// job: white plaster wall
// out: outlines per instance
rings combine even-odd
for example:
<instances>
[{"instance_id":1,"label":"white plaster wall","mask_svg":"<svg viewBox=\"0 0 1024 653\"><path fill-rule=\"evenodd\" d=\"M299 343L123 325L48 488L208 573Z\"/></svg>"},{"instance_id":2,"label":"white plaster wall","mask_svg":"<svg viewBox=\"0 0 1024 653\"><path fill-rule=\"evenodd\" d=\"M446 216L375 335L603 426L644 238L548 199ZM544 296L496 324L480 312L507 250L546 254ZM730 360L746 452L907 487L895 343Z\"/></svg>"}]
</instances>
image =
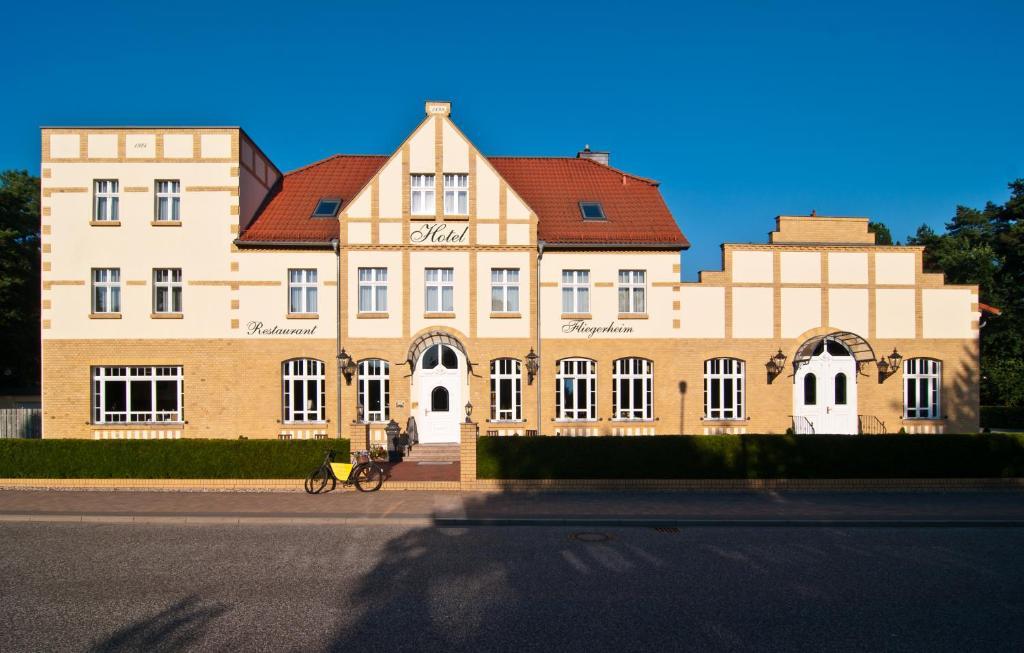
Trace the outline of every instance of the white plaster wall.
<instances>
[{"instance_id":1,"label":"white plaster wall","mask_svg":"<svg viewBox=\"0 0 1024 653\"><path fill-rule=\"evenodd\" d=\"M420 173L431 174L435 173L434 142L434 120L426 120L411 136L408 143L409 149L410 173L415 174Z\"/></svg>"},{"instance_id":2,"label":"white plaster wall","mask_svg":"<svg viewBox=\"0 0 1024 653\"><path fill-rule=\"evenodd\" d=\"M232 331L232 335L240 338L253 339L282 338L295 340L325 338L333 339L336 335L337 285L326 285L327 281L335 282L337 277L336 258L333 251L324 250L308 251L247 251L238 256L239 272L224 277L273 281L279 281L280 285L241 286L237 294L240 300L240 309L227 311L240 320L240 329ZM293 268L316 268L318 278L317 319L288 319L288 270ZM282 329L306 329L316 326L316 333L311 335L268 336L247 334L247 324L254 322L264 322L264 329L275 325ZM213 310L222 305L227 309L230 303L224 287L202 290L210 295L210 306Z\"/></svg>"},{"instance_id":3,"label":"white plaster wall","mask_svg":"<svg viewBox=\"0 0 1024 653\"><path fill-rule=\"evenodd\" d=\"M869 298L867 289L844 289L830 288L829 292L829 315L828 326L841 330L855 333L865 338L869 336L868 326L869 320L868 302Z\"/></svg>"},{"instance_id":4,"label":"white plaster wall","mask_svg":"<svg viewBox=\"0 0 1024 653\"><path fill-rule=\"evenodd\" d=\"M488 223L478 222L476 227L477 233L477 243L487 245L494 245L499 244L499 227L497 223Z\"/></svg>"},{"instance_id":5,"label":"white plaster wall","mask_svg":"<svg viewBox=\"0 0 1024 653\"><path fill-rule=\"evenodd\" d=\"M470 152L468 144L452 125L449 120L443 120L442 133L443 150L442 155L443 169L444 173L467 173L469 169L469 160Z\"/></svg>"},{"instance_id":6,"label":"white plaster wall","mask_svg":"<svg viewBox=\"0 0 1024 653\"><path fill-rule=\"evenodd\" d=\"M346 208L345 213L348 217L357 218L369 218L371 215L371 194L369 186L366 186L351 202Z\"/></svg>"},{"instance_id":7,"label":"white plaster wall","mask_svg":"<svg viewBox=\"0 0 1024 653\"><path fill-rule=\"evenodd\" d=\"M978 334L972 327L972 321L978 318L978 313L972 309L972 304L977 302L977 296L968 289L924 289L922 292L923 338L975 338Z\"/></svg>"},{"instance_id":8,"label":"white plaster wall","mask_svg":"<svg viewBox=\"0 0 1024 653\"><path fill-rule=\"evenodd\" d=\"M780 252L780 274L782 283L821 283L821 254L817 252Z\"/></svg>"},{"instance_id":9,"label":"white plaster wall","mask_svg":"<svg viewBox=\"0 0 1024 653\"><path fill-rule=\"evenodd\" d=\"M370 222L354 222L350 221L346 223L347 229L347 243L356 244L371 244L371 231L372 227Z\"/></svg>"},{"instance_id":10,"label":"white plaster wall","mask_svg":"<svg viewBox=\"0 0 1024 653\"><path fill-rule=\"evenodd\" d=\"M732 282L742 283L746 282L757 283L771 283L773 279L773 261L774 253L770 251L740 251L732 250Z\"/></svg>"},{"instance_id":11,"label":"white plaster wall","mask_svg":"<svg viewBox=\"0 0 1024 653\"><path fill-rule=\"evenodd\" d=\"M732 291L732 335L736 338L771 338L774 334L774 288L734 287Z\"/></svg>"},{"instance_id":12,"label":"white plaster wall","mask_svg":"<svg viewBox=\"0 0 1024 653\"><path fill-rule=\"evenodd\" d=\"M380 243L385 244L401 244L403 241L403 227L402 223L392 222L383 222L378 225Z\"/></svg>"},{"instance_id":13,"label":"white plaster wall","mask_svg":"<svg viewBox=\"0 0 1024 653\"><path fill-rule=\"evenodd\" d=\"M200 156L203 158L231 158L231 134L201 134L200 139Z\"/></svg>"},{"instance_id":14,"label":"white plaster wall","mask_svg":"<svg viewBox=\"0 0 1024 653\"><path fill-rule=\"evenodd\" d=\"M916 257L914 253L884 253L880 252L875 254L875 280L877 285L914 285L916 278Z\"/></svg>"},{"instance_id":15,"label":"white plaster wall","mask_svg":"<svg viewBox=\"0 0 1024 653\"><path fill-rule=\"evenodd\" d=\"M163 146L164 156L170 158L193 158L193 145L194 143L192 134L165 134L163 138Z\"/></svg>"},{"instance_id":16,"label":"white plaster wall","mask_svg":"<svg viewBox=\"0 0 1024 653\"><path fill-rule=\"evenodd\" d=\"M128 133L125 138L126 158L154 158L156 155L156 134L132 133Z\"/></svg>"},{"instance_id":17,"label":"white plaster wall","mask_svg":"<svg viewBox=\"0 0 1024 653\"><path fill-rule=\"evenodd\" d=\"M787 338L797 337L804 332L821 326L821 290L817 288L781 288L781 305L782 317L781 321L782 337Z\"/></svg>"},{"instance_id":18,"label":"white plaster wall","mask_svg":"<svg viewBox=\"0 0 1024 653\"><path fill-rule=\"evenodd\" d=\"M50 144L50 153L52 158L60 158L77 159L80 157L81 137L79 134L52 134L49 136Z\"/></svg>"},{"instance_id":19,"label":"white plaster wall","mask_svg":"<svg viewBox=\"0 0 1024 653\"><path fill-rule=\"evenodd\" d=\"M528 219L530 215L530 211L526 204L515 193L510 187L507 187L506 196L506 217L511 220L522 219Z\"/></svg>"},{"instance_id":20,"label":"white plaster wall","mask_svg":"<svg viewBox=\"0 0 1024 653\"><path fill-rule=\"evenodd\" d=\"M378 179L379 205L379 216L385 218L402 218L402 189L403 185L401 160L400 156L393 156L381 169Z\"/></svg>"},{"instance_id":21,"label":"white plaster wall","mask_svg":"<svg viewBox=\"0 0 1024 653\"><path fill-rule=\"evenodd\" d=\"M513 245L531 245L531 227L529 223L507 223L506 235L508 244Z\"/></svg>"},{"instance_id":22,"label":"white plaster wall","mask_svg":"<svg viewBox=\"0 0 1024 653\"><path fill-rule=\"evenodd\" d=\"M915 298L916 291L912 289L876 289L876 338L916 338L916 321Z\"/></svg>"},{"instance_id":23,"label":"white plaster wall","mask_svg":"<svg viewBox=\"0 0 1024 653\"><path fill-rule=\"evenodd\" d=\"M118 158L118 133L104 133L102 134L89 134L87 138L87 156L90 158Z\"/></svg>"},{"instance_id":24,"label":"white plaster wall","mask_svg":"<svg viewBox=\"0 0 1024 653\"><path fill-rule=\"evenodd\" d=\"M861 284L866 285L868 281L868 253L855 253L829 252L828 257L828 280L830 284Z\"/></svg>"},{"instance_id":25,"label":"white plaster wall","mask_svg":"<svg viewBox=\"0 0 1024 653\"><path fill-rule=\"evenodd\" d=\"M373 251L359 250L349 252L347 266L348 286L344 294L348 316L348 332L350 337L357 338L396 338L402 336L403 314L403 281L402 254L398 251ZM386 267L388 276L387 319L362 319L358 317L358 270L362 267Z\"/></svg>"},{"instance_id":26,"label":"white plaster wall","mask_svg":"<svg viewBox=\"0 0 1024 653\"><path fill-rule=\"evenodd\" d=\"M684 285L679 293L681 302L681 327L678 335L684 338L722 338L725 334L725 287L712 287L688 286Z\"/></svg>"},{"instance_id":27,"label":"white plaster wall","mask_svg":"<svg viewBox=\"0 0 1024 653\"><path fill-rule=\"evenodd\" d=\"M483 157L477 157L476 170L477 216L481 219L499 219L499 200L500 178Z\"/></svg>"},{"instance_id":28,"label":"white plaster wall","mask_svg":"<svg viewBox=\"0 0 1024 653\"><path fill-rule=\"evenodd\" d=\"M477 336L485 338L529 338L531 322L533 317L530 311L530 299L533 293L534 282L530 267L530 254L526 252L482 252L477 255ZM519 287L519 312L521 317L517 319L501 318L491 319L491 289L490 280L492 268L518 268L520 276Z\"/></svg>"}]
</instances>

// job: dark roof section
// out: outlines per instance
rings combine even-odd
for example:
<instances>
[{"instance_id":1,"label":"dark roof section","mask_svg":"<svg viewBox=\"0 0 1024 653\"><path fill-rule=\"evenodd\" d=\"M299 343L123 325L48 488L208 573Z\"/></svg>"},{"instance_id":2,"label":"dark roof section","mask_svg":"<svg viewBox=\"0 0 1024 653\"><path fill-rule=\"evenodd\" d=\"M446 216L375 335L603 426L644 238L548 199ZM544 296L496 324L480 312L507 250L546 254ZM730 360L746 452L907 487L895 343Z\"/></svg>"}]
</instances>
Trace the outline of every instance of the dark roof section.
<instances>
[{"instance_id":1,"label":"dark roof section","mask_svg":"<svg viewBox=\"0 0 1024 653\"><path fill-rule=\"evenodd\" d=\"M625 245L688 248L689 243L680 231L659 192L658 183L585 159L562 157L487 157L495 169L538 215L538 238L552 245ZM342 197L342 210L384 164L388 157L373 155L336 155L286 174L277 190L239 239L241 243L280 242L327 242L339 236L338 221L312 218L313 211L321 197ZM603 221L584 220L580 210L580 201L600 201L607 219Z\"/></svg>"}]
</instances>

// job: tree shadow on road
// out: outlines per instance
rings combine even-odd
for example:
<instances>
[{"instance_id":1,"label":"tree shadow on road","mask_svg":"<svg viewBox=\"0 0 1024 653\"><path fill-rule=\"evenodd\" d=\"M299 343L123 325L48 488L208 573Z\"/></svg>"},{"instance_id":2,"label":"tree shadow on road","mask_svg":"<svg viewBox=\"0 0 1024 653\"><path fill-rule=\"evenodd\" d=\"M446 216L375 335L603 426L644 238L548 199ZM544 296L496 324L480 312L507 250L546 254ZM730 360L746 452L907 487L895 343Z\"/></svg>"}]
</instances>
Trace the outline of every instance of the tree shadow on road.
<instances>
[{"instance_id":1,"label":"tree shadow on road","mask_svg":"<svg viewBox=\"0 0 1024 653\"><path fill-rule=\"evenodd\" d=\"M104 652L170 650L183 650L200 643L213 622L228 609L222 605L217 603L203 605L195 595L182 599L169 607L151 616L136 622L114 633L105 639L93 645L89 650L97 653Z\"/></svg>"}]
</instances>

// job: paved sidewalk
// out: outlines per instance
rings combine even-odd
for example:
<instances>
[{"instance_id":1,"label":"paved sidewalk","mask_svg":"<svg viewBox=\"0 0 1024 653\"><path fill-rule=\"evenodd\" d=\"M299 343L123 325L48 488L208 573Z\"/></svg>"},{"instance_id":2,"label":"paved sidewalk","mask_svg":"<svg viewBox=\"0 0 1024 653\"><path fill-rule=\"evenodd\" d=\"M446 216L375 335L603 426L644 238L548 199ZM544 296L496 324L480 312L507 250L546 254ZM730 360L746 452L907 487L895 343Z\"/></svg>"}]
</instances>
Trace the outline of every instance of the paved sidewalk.
<instances>
[{"instance_id":1,"label":"paved sidewalk","mask_svg":"<svg viewBox=\"0 0 1024 653\"><path fill-rule=\"evenodd\" d=\"M991 525L1024 526L1024 491L905 492L639 492L535 492L489 493L450 492L360 493L349 489L315 496L294 493L254 492L151 492L0 490L0 521L77 521L215 523L350 523L403 522L421 525L538 524L617 525L923 525Z\"/></svg>"}]
</instances>

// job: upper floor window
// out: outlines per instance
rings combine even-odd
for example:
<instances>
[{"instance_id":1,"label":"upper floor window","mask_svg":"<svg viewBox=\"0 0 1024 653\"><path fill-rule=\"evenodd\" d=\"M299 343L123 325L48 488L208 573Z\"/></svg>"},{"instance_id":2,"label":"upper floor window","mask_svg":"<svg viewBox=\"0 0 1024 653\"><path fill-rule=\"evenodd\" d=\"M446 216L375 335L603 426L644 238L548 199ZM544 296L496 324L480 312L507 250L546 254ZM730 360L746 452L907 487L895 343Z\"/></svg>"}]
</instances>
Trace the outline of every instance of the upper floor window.
<instances>
[{"instance_id":1,"label":"upper floor window","mask_svg":"<svg viewBox=\"0 0 1024 653\"><path fill-rule=\"evenodd\" d=\"M600 202L585 201L579 203L582 216L585 220L606 220L606 216Z\"/></svg>"},{"instance_id":2,"label":"upper floor window","mask_svg":"<svg viewBox=\"0 0 1024 653\"><path fill-rule=\"evenodd\" d=\"M92 273L92 313L121 313L121 301L120 272L119 268L93 268Z\"/></svg>"},{"instance_id":3,"label":"upper floor window","mask_svg":"<svg viewBox=\"0 0 1024 653\"><path fill-rule=\"evenodd\" d=\"M179 366L148 367L92 367L93 422L98 424L113 423L162 423L183 421L183 368Z\"/></svg>"},{"instance_id":4,"label":"upper floor window","mask_svg":"<svg viewBox=\"0 0 1024 653\"><path fill-rule=\"evenodd\" d=\"M443 178L444 188L444 211L446 215L468 215L469 174L444 174Z\"/></svg>"},{"instance_id":5,"label":"upper floor window","mask_svg":"<svg viewBox=\"0 0 1024 653\"><path fill-rule=\"evenodd\" d=\"M622 358L614 361L613 382L613 418L621 420L653 420L653 384L652 361L640 358Z\"/></svg>"},{"instance_id":6,"label":"upper floor window","mask_svg":"<svg viewBox=\"0 0 1024 653\"><path fill-rule=\"evenodd\" d=\"M589 270L562 270L562 313L569 313L586 314L590 312L589 292L590 288Z\"/></svg>"},{"instance_id":7,"label":"upper floor window","mask_svg":"<svg viewBox=\"0 0 1024 653\"><path fill-rule=\"evenodd\" d=\"M172 268L170 269L153 269L153 313L182 313L182 272L180 268Z\"/></svg>"},{"instance_id":8,"label":"upper floor window","mask_svg":"<svg viewBox=\"0 0 1024 653\"><path fill-rule=\"evenodd\" d=\"M426 268L425 273L425 312L454 312L454 268Z\"/></svg>"},{"instance_id":9,"label":"upper floor window","mask_svg":"<svg viewBox=\"0 0 1024 653\"><path fill-rule=\"evenodd\" d=\"M180 181L176 180L158 180L155 182L156 188L155 198L156 196L155 221L180 221Z\"/></svg>"},{"instance_id":10,"label":"upper floor window","mask_svg":"<svg viewBox=\"0 0 1024 653\"><path fill-rule=\"evenodd\" d=\"M332 218L336 216L341 204L341 198L321 198L318 202L311 217L318 218Z\"/></svg>"},{"instance_id":11,"label":"upper floor window","mask_svg":"<svg viewBox=\"0 0 1024 653\"><path fill-rule=\"evenodd\" d=\"M119 184L118 180L96 180L94 183L94 206L93 219L96 221L119 221Z\"/></svg>"},{"instance_id":12,"label":"upper floor window","mask_svg":"<svg viewBox=\"0 0 1024 653\"><path fill-rule=\"evenodd\" d=\"M519 360L510 358L491 360L490 396L491 400L491 411L490 420L495 421L517 421L522 419L522 392L521 365Z\"/></svg>"},{"instance_id":13,"label":"upper floor window","mask_svg":"<svg viewBox=\"0 0 1024 653\"><path fill-rule=\"evenodd\" d=\"M416 215L435 214L436 210L435 199L435 175L431 174L412 174L410 177L410 207L411 213Z\"/></svg>"},{"instance_id":14,"label":"upper floor window","mask_svg":"<svg viewBox=\"0 0 1024 653\"><path fill-rule=\"evenodd\" d=\"M704 413L705 419L743 419L745 414L744 407L744 361L731 358L717 358L705 360L704 377Z\"/></svg>"},{"instance_id":15,"label":"upper floor window","mask_svg":"<svg viewBox=\"0 0 1024 653\"><path fill-rule=\"evenodd\" d=\"M310 314L317 313L317 269L289 269L289 314Z\"/></svg>"},{"instance_id":16,"label":"upper floor window","mask_svg":"<svg viewBox=\"0 0 1024 653\"><path fill-rule=\"evenodd\" d=\"M913 358L904 360L904 417L908 419L938 419L942 416L940 412L941 386L941 373L942 363L938 360L923 358Z\"/></svg>"},{"instance_id":17,"label":"upper floor window","mask_svg":"<svg viewBox=\"0 0 1024 653\"><path fill-rule=\"evenodd\" d=\"M377 359L367 359L359 363L358 374L358 401L362 409L362 420L370 422L387 422L390 418L389 402L390 394L389 365L388 361Z\"/></svg>"},{"instance_id":18,"label":"upper floor window","mask_svg":"<svg viewBox=\"0 0 1024 653\"><path fill-rule=\"evenodd\" d=\"M646 270L620 270L618 274L619 285L618 290L618 309L620 313L642 314L646 312L645 292L646 288Z\"/></svg>"},{"instance_id":19,"label":"upper floor window","mask_svg":"<svg viewBox=\"0 0 1024 653\"><path fill-rule=\"evenodd\" d=\"M294 359L286 361L282 364L283 412L283 421L287 423L310 422L325 422L325 366L323 362L315 359Z\"/></svg>"},{"instance_id":20,"label":"upper floor window","mask_svg":"<svg viewBox=\"0 0 1024 653\"><path fill-rule=\"evenodd\" d=\"M556 420L576 420L591 421L595 419L596 411L596 362L589 359L563 359L558 361L556 381Z\"/></svg>"},{"instance_id":21,"label":"upper floor window","mask_svg":"<svg viewBox=\"0 0 1024 653\"><path fill-rule=\"evenodd\" d=\"M387 268L358 268L358 312L387 312Z\"/></svg>"},{"instance_id":22,"label":"upper floor window","mask_svg":"<svg viewBox=\"0 0 1024 653\"><path fill-rule=\"evenodd\" d=\"M519 268L492 268L491 273L491 312L514 313L519 312Z\"/></svg>"}]
</instances>

